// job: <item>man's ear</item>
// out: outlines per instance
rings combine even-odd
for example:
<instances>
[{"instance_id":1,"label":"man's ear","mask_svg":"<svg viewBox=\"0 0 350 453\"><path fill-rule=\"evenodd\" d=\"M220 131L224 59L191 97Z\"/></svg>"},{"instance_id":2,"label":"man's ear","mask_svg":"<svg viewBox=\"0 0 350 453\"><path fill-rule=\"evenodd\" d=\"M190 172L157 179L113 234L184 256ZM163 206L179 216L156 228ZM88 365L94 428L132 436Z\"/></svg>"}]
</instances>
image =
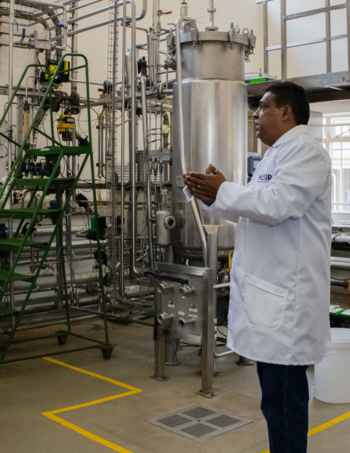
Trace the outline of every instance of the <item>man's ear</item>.
<instances>
[{"instance_id":1,"label":"man's ear","mask_svg":"<svg viewBox=\"0 0 350 453\"><path fill-rule=\"evenodd\" d=\"M292 117L294 118L293 112L291 107L290 105L286 105L282 107L282 121L286 122L290 120Z\"/></svg>"}]
</instances>

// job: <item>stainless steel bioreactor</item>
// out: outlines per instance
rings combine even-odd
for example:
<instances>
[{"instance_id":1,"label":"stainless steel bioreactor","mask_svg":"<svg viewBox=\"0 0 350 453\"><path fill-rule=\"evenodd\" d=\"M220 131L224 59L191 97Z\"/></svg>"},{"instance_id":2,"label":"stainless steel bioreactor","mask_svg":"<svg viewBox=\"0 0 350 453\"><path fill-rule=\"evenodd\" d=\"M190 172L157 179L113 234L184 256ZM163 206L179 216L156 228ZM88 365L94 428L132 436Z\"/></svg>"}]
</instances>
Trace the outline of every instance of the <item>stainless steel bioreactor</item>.
<instances>
[{"instance_id":1,"label":"stainless steel bioreactor","mask_svg":"<svg viewBox=\"0 0 350 453\"><path fill-rule=\"evenodd\" d=\"M183 192L184 185L182 176L180 119L183 115L185 150L185 166L188 171L204 172L210 163L222 171L228 180L245 185L247 180L247 89L245 83L245 60L249 58L249 53L255 46L255 36L247 28L240 33L239 27L232 24L227 32L219 32L215 26L211 25L204 31L198 31L195 23L186 21L181 33L181 49L176 52L181 55L183 112L180 108L178 83L174 84L173 167L173 213L176 219L176 225L173 231L173 247L177 262L184 258L201 260L202 250L200 238L195 218ZM234 224L202 211L203 224L220 225L218 243L219 255L225 255L234 248Z\"/></svg>"},{"instance_id":2,"label":"stainless steel bioreactor","mask_svg":"<svg viewBox=\"0 0 350 453\"><path fill-rule=\"evenodd\" d=\"M213 397L212 379L215 368L214 358L221 356L216 353L217 281L219 271L227 272L223 264L217 265L221 256L225 259L234 246L234 225L201 209L193 198L189 204L184 193L183 173L190 170L204 173L210 163L222 170L230 181L245 185L247 181L247 93L244 66L255 46L256 39L252 31L245 28L241 34L239 27L232 24L227 32L220 32L214 23L214 6L210 1L210 23L204 32L199 31L195 19L187 16L187 5L183 4L181 17L177 20L175 32L167 35L168 55L165 65L176 69L177 77L173 93L173 213L176 222L172 230L172 249L174 253L173 264L154 263L155 272L151 275L155 280L155 311L157 322L155 332L155 379L165 380L165 364L177 365L176 351L180 340L201 345L202 361L202 384L199 394L208 397ZM163 228L168 228L162 220ZM169 258L170 254L166 254L165 259Z\"/></svg>"}]
</instances>

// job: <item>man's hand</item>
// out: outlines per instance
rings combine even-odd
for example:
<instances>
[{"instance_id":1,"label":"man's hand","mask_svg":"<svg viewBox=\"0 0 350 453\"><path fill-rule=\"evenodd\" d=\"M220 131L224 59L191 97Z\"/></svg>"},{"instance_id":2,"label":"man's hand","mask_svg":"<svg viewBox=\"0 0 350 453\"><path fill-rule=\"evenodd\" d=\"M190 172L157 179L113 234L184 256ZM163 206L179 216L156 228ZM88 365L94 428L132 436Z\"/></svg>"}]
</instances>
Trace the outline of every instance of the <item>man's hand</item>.
<instances>
[{"instance_id":1,"label":"man's hand","mask_svg":"<svg viewBox=\"0 0 350 453\"><path fill-rule=\"evenodd\" d=\"M207 204L212 200L216 200L217 194L220 187L226 180L223 174L216 169L211 163L204 174L192 172L189 172L183 175L184 181L189 188L192 194L198 199Z\"/></svg>"}]
</instances>

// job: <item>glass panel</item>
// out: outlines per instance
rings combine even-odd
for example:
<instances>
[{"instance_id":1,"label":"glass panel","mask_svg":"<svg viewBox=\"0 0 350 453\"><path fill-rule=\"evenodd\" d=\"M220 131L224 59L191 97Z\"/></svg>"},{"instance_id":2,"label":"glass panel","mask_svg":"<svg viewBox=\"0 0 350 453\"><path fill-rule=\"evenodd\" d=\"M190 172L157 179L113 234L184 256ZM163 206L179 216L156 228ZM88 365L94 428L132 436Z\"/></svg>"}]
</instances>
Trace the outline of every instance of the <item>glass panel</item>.
<instances>
[{"instance_id":1,"label":"glass panel","mask_svg":"<svg viewBox=\"0 0 350 453\"><path fill-rule=\"evenodd\" d=\"M324 146L330 155L332 163L332 195L333 211L342 212L350 212L350 116L343 116L341 117L336 117L326 118L324 125L323 136L323 142Z\"/></svg>"}]
</instances>

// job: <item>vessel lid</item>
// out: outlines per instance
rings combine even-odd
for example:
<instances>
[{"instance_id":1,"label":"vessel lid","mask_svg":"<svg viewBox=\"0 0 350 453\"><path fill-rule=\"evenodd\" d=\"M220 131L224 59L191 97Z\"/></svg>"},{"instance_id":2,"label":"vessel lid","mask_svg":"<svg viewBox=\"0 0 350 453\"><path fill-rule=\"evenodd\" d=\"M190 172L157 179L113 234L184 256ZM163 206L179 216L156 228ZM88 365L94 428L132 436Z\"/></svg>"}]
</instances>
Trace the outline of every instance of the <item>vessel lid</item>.
<instances>
[{"instance_id":1,"label":"vessel lid","mask_svg":"<svg viewBox=\"0 0 350 453\"><path fill-rule=\"evenodd\" d=\"M230 41L230 36L228 32L212 31L199 31L196 37L197 42L209 41L213 41L230 42L237 44L241 44L241 45L249 47L250 43L249 31L242 34L236 34ZM194 36L192 32L181 33L181 43L186 43L194 41Z\"/></svg>"}]
</instances>

